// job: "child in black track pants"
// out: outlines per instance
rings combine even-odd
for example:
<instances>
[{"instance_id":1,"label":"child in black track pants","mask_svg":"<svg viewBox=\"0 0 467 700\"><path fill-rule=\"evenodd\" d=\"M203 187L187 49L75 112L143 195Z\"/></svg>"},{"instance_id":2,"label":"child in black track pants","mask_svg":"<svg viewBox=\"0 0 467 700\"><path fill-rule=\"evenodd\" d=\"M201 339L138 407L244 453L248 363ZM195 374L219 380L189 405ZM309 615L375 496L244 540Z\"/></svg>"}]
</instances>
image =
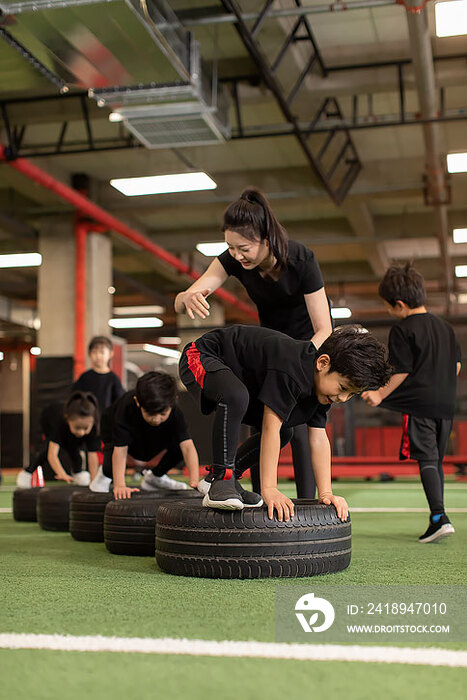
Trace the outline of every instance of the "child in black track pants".
<instances>
[{"instance_id":1,"label":"child in black track pants","mask_svg":"<svg viewBox=\"0 0 467 700\"><path fill-rule=\"evenodd\" d=\"M421 479L430 510L430 520L428 528L419 538L420 543L434 542L455 532L444 509L444 487L443 460L447 447L455 409L456 389L456 377L461 367L461 354L453 329L448 323L428 312L425 306L425 293L423 277L409 264L403 266L391 266L380 283L379 292L390 315L398 319L398 323L391 328L389 339L390 361L396 371L387 386L375 391L365 392L361 397L370 405L383 407L403 413L403 433L400 452L400 460L411 458L418 461Z\"/></svg>"},{"instance_id":2,"label":"child in black track pants","mask_svg":"<svg viewBox=\"0 0 467 700\"><path fill-rule=\"evenodd\" d=\"M205 494L203 506L238 510L267 504L270 519L276 509L279 521L290 519L294 511L293 502L277 489L277 468L280 449L290 440L294 426L307 423L314 472L320 502L335 505L340 519L347 520L348 506L343 498L333 495L331 487L330 446L325 430L327 411L332 403L346 401L366 388L384 386L391 373L384 346L366 331L352 326L336 330L317 351L312 342L295 340L275 330L249 326L233 326L208 332L183 350L179 368L181 380L197 401L202 413L216 412L213 427L213 458L211 474L200 482L198 488ZM244 472L259 463L261 494L246 492L238 482ZM241 423L255 427L259 432L238 447ZM232 479L226 479L227 469L232 469Z\"/></svg>"}]
</instances>

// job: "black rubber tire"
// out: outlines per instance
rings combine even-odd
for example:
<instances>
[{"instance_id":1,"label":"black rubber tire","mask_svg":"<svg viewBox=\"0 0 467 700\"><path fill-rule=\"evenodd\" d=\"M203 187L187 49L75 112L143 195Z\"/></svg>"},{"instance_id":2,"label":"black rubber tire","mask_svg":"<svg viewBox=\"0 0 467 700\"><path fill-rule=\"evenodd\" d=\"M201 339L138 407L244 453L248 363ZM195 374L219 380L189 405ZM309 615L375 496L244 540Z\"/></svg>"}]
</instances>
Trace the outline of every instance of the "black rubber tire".
<instances>
[{"instance_id":1,"label":"black rubber tire","mask_svg":"<svg viewBox=\"0 0 467 700\"><path fill-rule=\"evenodd\" d=\"M163 505L170 509L173 505L178 504L183 508L185 504L197 502L201 505L202 495L198 492L192 489L184 491L149 492L136 498L115 500L108 503L105 510L104 523L104 541L108 552L119 555L144 556L155 556L155 526L158 509Z\"/></svg>"},{"instance_id":2,"label":"black rubber tire","mask_svg":"<svg viewBox=\"0 0 467 700\"><path fill-rule=\"evenodd\" d=\"M93 492L87 489L82 492L74 492L72 495L69 514L69 531L73 538L78 541L99 542L104 542L104 515L106 506L108 502L113 500L113 492Z\"/></svg>"},{"instance_id":3,"label":"black rubber tire","mask_svg":"<svg viewBox=\"0 0 467 700\"><path fill-rule=\"evenodd\" d=\"M69 512L72 495L77 492L84 492L88 491L87 487L67 485L63 486L41 488L37 503L37 521L40 527L45 530L58 531L69 531Z\"/></svg>"},{"instance_id":4,"label":"black rubber tire","mask_svg":"<svg viewBox=\"0 0 467 700\"><path fill-rule=\"evenodd\" d=\"M104 542L104 516L107 503L114 500L113 491L107 492L94 492L87 490L74 493L71 500L69 516L69 532L76 541ZM144 491L135 492L131 495L133 499L145 497L150 498L154 497L158 498L170 496L173 491L161 490L152 492Z\"/></svg>"},{"instance_id":5,"label":"black rubber tire","mask_svg":"<svg viewBox=\"0 0 467 700\"><path fill-rule=\"evenodd\" d=\"M37 501L41 487L23 489L19 488L14 491L13 496L13 517L16 521L33 522L37 522Z\"/></svg>"},{"instance_id":6,"label":"black rubber tire","mask_svg":"<svg viewBox=\"0 0 467 700\"><path fill-rule=\"evenodd\" d=\"M281 577L305 577L342 571L349 566L351 558L351 530L350 517L344 524L338 517L334 507L320 504L315 500L295 499L295 517L287 523L269 519L266 507L236 511L216 510L202 507L198 504L175 504L171 507L164 505L159 509L156 530L156 562L163 571L177 575L212 578L243 579Z\"/></svg>"}]
</instances>

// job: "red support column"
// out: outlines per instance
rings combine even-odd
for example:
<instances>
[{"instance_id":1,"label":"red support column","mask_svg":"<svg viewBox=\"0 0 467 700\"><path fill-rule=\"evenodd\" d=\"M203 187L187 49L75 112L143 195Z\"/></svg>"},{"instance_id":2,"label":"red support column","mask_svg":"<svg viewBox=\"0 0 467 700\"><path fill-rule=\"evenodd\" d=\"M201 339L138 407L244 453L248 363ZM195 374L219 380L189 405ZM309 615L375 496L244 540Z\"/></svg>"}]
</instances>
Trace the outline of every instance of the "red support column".
<instances>
[{"instance_id":1,"label":"red support column","mask_svg":"<svg viewBox=\"0 0 467 700\"><path fill-rule=\"evenodd\" d=\"M88 223L75 218L75 241L76 245L75 254L75 332L74 355L74 373L76 379L85 371L86 365L86 246L88 227Z\"/></svg>"}]
</instances>

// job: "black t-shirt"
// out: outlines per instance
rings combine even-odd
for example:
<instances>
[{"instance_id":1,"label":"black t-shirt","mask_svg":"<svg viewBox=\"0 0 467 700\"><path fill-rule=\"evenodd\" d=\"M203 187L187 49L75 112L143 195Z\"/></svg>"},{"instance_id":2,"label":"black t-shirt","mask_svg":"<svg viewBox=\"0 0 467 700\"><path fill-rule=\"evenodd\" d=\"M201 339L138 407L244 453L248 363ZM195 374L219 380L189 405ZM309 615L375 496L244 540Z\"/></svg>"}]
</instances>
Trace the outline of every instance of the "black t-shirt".
<instances>
[{"instance_id":1,"label":"black t-shirt","mask_svg":"<svg viewBox=\"0 0 467 700\"><path fill-rule=\"evenodd\" d=\"M64 403L54 403L45 407L41 416L41 421L42 429L47 439L56 443L63 449L70 453L78 451L93 452L100 450L101 442L94 426L90 433L80 438L76 437L70 430L64 416Z\"/></svg>"},{"instance_id":2,"label":"black t-shirt","mask_svg":"<svg viewBox=\"0 0 467 700\"><path fill-rule=\"evenodd\" d=\"M230 368L246 387L250 397L249 405L243 423L261 428L265 404L283 420L283 426L292 427L306 423L312 427L324 428L326 424L326 416L329 406L320 405L314 391L314 366L317 349L310 341L295 340L277 331L260 327L235 325L228 328L218 329L207 333L194 342L200 353L200 361L207 372Z\"/></svg>"},{"instance_id":3,"label":"black t-shirt","mask_svg":"<svg viewBox=\"0 0 467 700\"><path fill-rule=\"evenodd\" d=\"M275 329L296 339L309 340L314 333L304 295L315 292L323 287L323 281L319 267L312 251L300 243L290 240L288 244L288 254L287 265L276 282L270 276L262 277L258 267L250 270L245 269L227 250L217 258L229 275L235 276L244 286L250 297L257 307L261 326Z\"/></svg>"},{"instance_id":4,"label":"black t-shirt","mask_svg":"<svg viewBox=\"0 0 467 700\"><path fill-rule=\"evenodd\" d=\"M128 391L110 407L105 410L102 419L102 436L106 445L119 446L128 446L128 453L136 459L147 461L151 459L164 449L177 445L186 440L191 439L183 413L178 406L174 406L167 420L159 426L151 426L144 419L141 412L134 399L134 392Z\"/></svg>"},{"instance_id":5,"label":"black t-shirt","mask_svg":"<svg viewBox=\"0 0 467 700\"><path fill-rule=\"evenodd\" d=\"M383 407L416 416L437 419L451 419L455 411L456 387L456 363L461 361L460 349L451 326L444 320L430 313L421 313L409 316L392 327L389 336L389 359L396 373L408 373L409 375L401 385L381 403Z\"/></svg>"},{"instance_id":6,"label":"black t-shirt","mask_svg":"<svg viewBox=\"0 0 467 700\"><path fill-rule=\"evenodd\" d=\"M100 411L101 412L124 394L124 390L119 378L115 373L111 371L107 373L99 373L91 369L79 375L80 376L73 386L73 390L86 391L92 392L97 398Z\"/></svg>"}]
</instances>

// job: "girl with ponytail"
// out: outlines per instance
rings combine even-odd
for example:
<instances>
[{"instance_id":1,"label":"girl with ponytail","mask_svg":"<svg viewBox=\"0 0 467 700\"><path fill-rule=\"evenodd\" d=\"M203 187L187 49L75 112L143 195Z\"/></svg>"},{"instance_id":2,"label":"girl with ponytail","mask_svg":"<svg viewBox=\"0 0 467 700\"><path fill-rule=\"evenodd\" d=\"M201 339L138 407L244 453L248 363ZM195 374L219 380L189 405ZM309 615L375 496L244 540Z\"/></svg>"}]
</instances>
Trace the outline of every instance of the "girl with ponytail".
<instances>
[{"instance_id":1,"label":"girl with ponytail","mask_svg":"<svg viewBox=\"0 0 467 700\"><path fill-rule=\"evenodd\" d=\"M257 307L261 326L280 331L297 340L312 340L315 346L319 347L332 331L331 317L320 269L312 251L301 243L288 239L287 232L276 218L267 199L262 192L253 187L249 187L225 210L222 230L229 248L213 261L202 276L185 291L178 294L175 300L175 312L180 313L185 311L192 320L197 316L205 320L209 315L208 296L225 283L229 276L234 276L243 284L250 297ZM313 498L315 487L306 427L298 426L291 441L298 498ZM259 483L256 476L252 474L254 490L258 491Z\"/></svg>"},{"instance_id":2,"label":"girl with ponytail","mask_svg":"<svg viewBox=\"0 0 467 700\"><path fill-rule=\"evenodd\" d=\"M44 409L41 416L41 424L45 439L45 444L31 465L17 475L17 486L24 488L30 486L32 474L38 466L42 466L46 480L56 479L84 486L89 485L91 477L97 475L98 463L97 453L100 449L99 426L99 412L97 398L90 392L74 391L64 404L54 403ZM85 468L88 461L89 473Z\"/></svg>"}]
</instances>

